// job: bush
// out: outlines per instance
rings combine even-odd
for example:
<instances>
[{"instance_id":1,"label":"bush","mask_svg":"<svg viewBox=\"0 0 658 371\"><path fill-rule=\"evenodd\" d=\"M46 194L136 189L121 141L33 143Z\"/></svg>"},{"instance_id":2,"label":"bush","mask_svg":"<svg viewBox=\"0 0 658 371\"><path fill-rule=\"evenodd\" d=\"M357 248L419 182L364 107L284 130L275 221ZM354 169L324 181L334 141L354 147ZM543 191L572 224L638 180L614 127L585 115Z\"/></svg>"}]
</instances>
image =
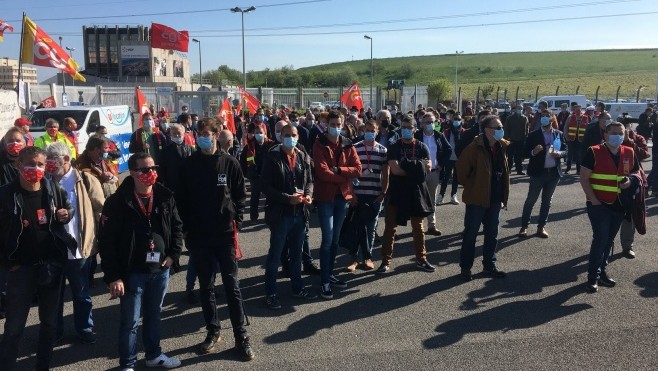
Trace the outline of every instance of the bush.
<instances>
[{"instance_id":1,"label":"bush","mask_svg":"<svg viewBox=\"0 0 658 371\"><path fill-rule=\"evenodd\" d=\"M524 68L520 66L516 66L512 72L513 73L522 73L524 70Z\"/></svg>"},{"instance_id":2,"label":"bush","mask_svg":"<svg viewBox=\"0 0 658 371\"><path fill-rule=\"evenodd\" d=\"M432 81L432 82L428 84L427 90L428 98L428 103L430 105L434 102L439 102L445 100L450 97L452 92L453 88L449 80L443 79Z\"/></svg>"},{"instance_id":3,"label":"bush","mask_svg":"<svg viewBox=\"0 0 658 371\"><path fill-rule=\"evenodd\" d=\"M493 70L493 68L488 66L489 67L486 67L480 70L480 73L483 74L491 73Z\"/></svg>"}]
</instances>

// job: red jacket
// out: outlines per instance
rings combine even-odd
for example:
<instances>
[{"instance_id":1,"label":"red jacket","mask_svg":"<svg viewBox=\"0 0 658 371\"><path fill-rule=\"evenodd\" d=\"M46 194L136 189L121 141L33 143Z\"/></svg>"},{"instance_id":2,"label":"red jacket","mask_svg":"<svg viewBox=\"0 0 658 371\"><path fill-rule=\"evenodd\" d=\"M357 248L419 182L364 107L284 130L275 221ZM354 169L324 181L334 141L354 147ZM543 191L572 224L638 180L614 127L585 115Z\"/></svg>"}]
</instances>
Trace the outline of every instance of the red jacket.
<instances>
[{"instance_id":1,"label":"red jacket","mask_svg":"<svg viewBox=\"0 0 658 371\"><path fill-rule=\"evenodd\" d=\"M360 177L363 169L356 150L349 139L341 136L337 147L327 139L326 133L318 137L313 146L313 159L315 167L315 177L313 198L318 201L333 201L336 194L340 193L348 201L354 197L351 179ZM339 174L332 172L332 167L337 167L339 170Z\"/></svg>"}]
</instances>

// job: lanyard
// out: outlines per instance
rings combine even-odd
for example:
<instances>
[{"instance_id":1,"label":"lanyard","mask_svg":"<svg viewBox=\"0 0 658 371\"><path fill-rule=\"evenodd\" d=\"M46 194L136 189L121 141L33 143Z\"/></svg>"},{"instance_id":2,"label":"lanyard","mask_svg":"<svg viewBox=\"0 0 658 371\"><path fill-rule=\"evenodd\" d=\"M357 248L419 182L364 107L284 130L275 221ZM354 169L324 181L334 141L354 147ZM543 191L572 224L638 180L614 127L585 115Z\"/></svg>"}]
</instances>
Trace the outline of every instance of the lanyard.
<instances>
[{"instance_id":1,"label":"lanyard","mask_svg":"<svg viewBox=\"0 0 658 371\"><path fill-rule=\"evenodd\" d=\"M370 155L367 148L367 145L364 141L364 147L366 155L367 163L367 167L370 168ZM373 142L373 152L375 147L374 143Z\"/></svg>"},{"instance_id":2,"label":"lanyard","mask_svg":"<svg viewBox=\"0 0 658 371\"><path fill-rule=\"evenodd\" d=\"M293 187L296 188L296 159L297 155L295 149L293 148L292 156L286 155L288 154L285 155L291 172Z\"/></svg>"},{"instance_id":3,"label":"lanyard","mask_svg":"<svg viewBox=\"0 0 658 371\"><path fill-rule=\"evenodd\" d=\"M415 137L413 140L412 138L411 148L412 146L411 150L412 160L415 160L415 146L416 142ZM405 158L409 159L407 152L406 147L404 147L404 151ZM403 145L404 146L404 142Z\"/></svg>"},{"instance_id":4,"label":"lanyard","mask_svg":"<svg viewBox=\"0 0 658 371\"><path fill-rule=\"evenodd\" d=\"M134 195L141 213L143 215L148 219L150 224L150 217L152 212L153 204L153 195L151 192L149 195L147 206L145 207L141 199L137 193L138 192L134 191Z\"/></svg>"}]
</instances>

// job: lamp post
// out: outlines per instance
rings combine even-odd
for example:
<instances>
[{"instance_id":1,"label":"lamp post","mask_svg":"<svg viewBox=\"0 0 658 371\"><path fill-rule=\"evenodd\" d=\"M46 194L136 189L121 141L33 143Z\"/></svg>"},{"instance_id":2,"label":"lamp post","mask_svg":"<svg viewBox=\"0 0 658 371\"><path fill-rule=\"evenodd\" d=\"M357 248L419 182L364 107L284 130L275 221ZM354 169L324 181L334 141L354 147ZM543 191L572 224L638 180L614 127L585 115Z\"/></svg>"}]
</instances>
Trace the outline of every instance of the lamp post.
<instances>
[{"instance_id":1,"label":"lamp post","mask_svg":"<svg viewBox=\"0 0 658 371\"><path fill-rule=\"evenodd\" d=\"M66 94L65 77L63 70L61 72L62 76L63 94ZM60 48L62 48L62 43L63 37L61 36L59 36L59 40Z\"/></svg>"},{"instance_id":2,"label":"lamp post","mask_svg":"<svg viewBox=\"0 0 658 371\"><path fill-rule=\"evenodd\" d=\"M77 49L70 47L68 47L67 45L66 50L70 52L70 57L73 58L73 52ZM75 84L75 80L76 79L72 78L72 85L74 88ZM65 78L65 76L62 77Z\"/></svg>"},{"instance_id":3,"label":"lamp post","mask_svg":"<svg viewBox=\"0 0 658 371\"><path fill-rule=\"evenodd\" d=\"M367 35L364 35L364 39L370 40L370 55L371 59L370 68L370 107L373 107L373 81L374 77L373 58L373 38Z\"/></svg>"},{"instance_id":4,"label":"lamp post","mask_svg":"<svg viewBox=\"0 0 658 371\"><path fill-rule=\"evenodd\" d=\"M241 12L242 36L242 52L243 72L243 89L247 89L246 82L246 72L245 53L245 49L244 18L244 14L255 10L257 9L253 6L248 7L250 8L244 9L237 7L230 9L232 13Z\"/></svg>"},{"instance_id":5,"label":"lamp post","mask_svg":"<svg viewBox=\"0 0 658 371\"><path fill-rule=\"evenodd\" d=\"M200 88L202 85L202 68L201 49L201 41L194 38L191 40L196 43L198 43L199 57L199 74L200 78L199 83L200 81Z\"/></svg>"},{"instance_id":6,"label":"lamp post","mask_svg":"<svg viewBox=\"0 0 658 371\"><path fill-rule=\"evenodd\" d=\"M465 52L463 51L456 51L455 72L455 101L457 101L459 99L457 91L458 91L457 82L458 84L458 58L459 54L463 54ZM459 102L457 102L458 106L459 108Z\"/></svg>"}]
</instances>

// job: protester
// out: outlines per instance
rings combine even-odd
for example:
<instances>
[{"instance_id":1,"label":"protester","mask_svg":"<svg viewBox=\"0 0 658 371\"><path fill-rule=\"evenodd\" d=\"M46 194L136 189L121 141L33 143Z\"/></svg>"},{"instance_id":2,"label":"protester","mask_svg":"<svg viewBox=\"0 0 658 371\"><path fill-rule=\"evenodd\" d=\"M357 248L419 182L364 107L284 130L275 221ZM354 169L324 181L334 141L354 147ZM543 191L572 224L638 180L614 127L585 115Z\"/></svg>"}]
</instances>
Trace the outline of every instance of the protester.
<instances>
[{"instance_id":1,"label":"protester","mask_svg":"<svg viewBox=\"0 0 658 371\"><path fill-rule=\"evenodd\" d=\"M78 159L75 164L78 169L87 173L95 177L101 184L105 199L116 191L119 183L119 178L118 169L111 164L109 157L109 142L106 138L98 137L92 137L88 139L85 149Z\"/></svg>"},{"instance_id":2,"label":"protester","mask_svg":"<svg viewBox=\"0 0 658 371\"><path fill-rule=\"evenodd\" d=\"M566 141L562 133L551 125L552 112L544 109L540 118L541 129L531 132L526 140L523 152L528 153L530 158L527 171L530 179L527 197L523 207L521 222L521 228L518 234L521 237L527 237L527 229L529 225L532 210L541 192L542 197L536 235L542 238L550 237L545 228L548 218L552 198L560 179L563 175L561 167L561 159L566 157L567 153Z\"/></svg>"},{"instance_id":3,"label":"protester","mask_svg":"<svg viewBox=\"0 0 658 371\"><path fill-rule=\"evenodd\" d=\"M61 141L65 143L71 150L72 154L72 158L75 160L77 156L76 155L77 153L73 144L67 138L63 133L59 131L59 124L54 118L48 118L45 123L46 133L38 138L34 141L34 146L43 149L48 145L54 142Z\"/></svg>"},{"instance_id":4,"label":"protester","mask_svg":"<svg viewBox=\"0 0 658 371\"><path fill-rule=\"evenodd\" d=\"M151 114L147 112L142 115L143 126L135 131L130 137L129 152L134 154L140 152L146 153L150 155L156 165L160 164L160 158L161 152L168 142L164 134L155 126L155 122Z\"/></svg>"},{"instance_id":5,"label":"protester","mask_svg":"<svg viewBox=\"0 0 658 371\"><path fill-rule=\"evenodd\" d=\"M23 135L25 140L26 146L33 146L34 144L34 138L30 133L30 127L32 124L32 122L25 118L21 117L17 119L16 119L14 123L14 126L20 129Z\"/></svg>"},{"instance_id":6,"label":"protester","mask_svg":"<svg viewBox=\"0 0 658 371\"><path fill-rule=\"evenodd\" d=\"M0 239L5 242L0 245L0 261L3 267L8 269L4 332L0 346L0 363L4 370L11 371L15 369L20 343L31 306L36 296L40 323L35 370L49 370L56 334L57 311L62 283L62 268L66 261L68 253L76 251L77 243L66 231L65 226L73 217L73 210L66 191L55 182L44 178L46 162L45 152L39 147L26 147L19 152L16 163L20 176L8 184L0 188ZM20 208L21 214L13 212Z\"/></svg>"},{"instance_id":7,"label":"protester","mask_svg":"<svg viewBox=\"0 0 658 371\"><path fill-rule=\"evenodd\" d=\"M607 270L608 260L613 243L624 218L625 206L621 204L619 194L630 187L632 182L629 176L640 169L639 164L632 148L623 145L625 130L621 123L613 122L604 127L604 143L593 146L587 149L581 163L580 183L587 198L586 208L593 232L593 236L589 254L587 292L594 293L598 291L598 285L612 287L616 285L616 281L609 276Z\"/></svg>"},{"instance_id":8,"label":"protester","mask_svg":"<svg viewBox=\"0 0 658 371\"><path fill-rule=\"evenodd\" d=\"M121 151L116 143L108 136L108 132L106 127L101 125L96 129L95 136L102 138L107 139L108 143L108 156L107 154L108 165L114 168L117 173L118 171L118 164L117 160L122 157Z\"/></svg>"},{"instance_id":9,"label":"protester","mask_svg":"<svg viewBox=\"0 0 658 371\"><path fill-rule=\"evenodd\" d=\"M74 118L70 117L66 117L63 121L63 127L61 131L66 137L73 146L75 150L74 154L74 158L78 156L79 152L78 143L78 133L75 131L79 128Z\"/></svg>"},{"instance_id":10,"label":"protester","mask_svg":"<svg viewBox=\"0 0 658 371\"><path fill-rule=\"evenodd\" d=\"M198 123L199 133L197 144L199 150L185 160L177 192L177 197L186 234L186 245L191 254L198 274L200 285L201 306L206 326L207 336L200 346L201 353L210 353L215 349L220 339L220 322L215 301L214 288L214 260L218 261L226 295L235 341L235 347L244 361L254 359L254 353L245 326L245 317L242 296L239 284L237 259L239 259L237 234L242 225L246 194L244 178L238 160L218 148L218 141L220 133L219 125L215 119L207 118Z\"/></svg>"},{"instance_id":11,"label":"protester","mask_svg":"<svg viewBox=\"0 0 658 371\"><path fill-rule=\"evenodd\" d=\"M262 190L262 186L260 177L262 172L263 163L269 149L272 145L272 141L266 138L263 124L257 124L251 123L248 127L247 140L240 157L241 166L243 173L248 178L251 187L250 198L250 221L256 221L259 216L259 203Z\"/></svg>"},{"instance_id":12,"label":"protester","mask_svg":"<svg viewBox=\"0 0 658 371\"><path fill-rule=\"evenodd\" d=\"M457 205L460 203L457 196L458 187L458 183L455 164L457 160L456 146L460 141L465 130L462 126L461 115L452 113L451 118L450 126L443 131L445 137L451 149L451 153L449 158L441 172L441 181L440 194L435 205L442 205L447 189L448 182L452 177L451 196L450 204Z\"/></svg>"},{"instance_id":13,"label":"protester","mask_svg":"<svg viewBox=\"0 0 658 371\"><path fill-rule=\"evenodd\" d=\"M54 142L46 147L46 173L66 191L73 210L71 221L65 225L66 231L76 240L77 248L74 252L68 252L67 260L63 267L63 275L70 285L73 304L73 314L75 329L79 340L86 344L92 344L96 342L92 312L92 300L89 293L89 273L91 260L87 259L96 253L96 232L105 199L100 182L94 177L72 167L71 160L72 154L69 148L62 142ZM64 325L63 314L65 285L62 285L58 311L57 330L56 339L64 337Z\"/></svg>"},{"instance_id":14,"label":"protester","mask_svg":"<svg viewBox=\"0 0 658 371\"><path fill-rule=\"evenodd\" d=\"M481 224L483 226L484 235L483 254L483 269L484 273L496 278L504 278L507 274L497 267L496 250L501 208L506 208L509 194L509 171L506 152L509 142L504 139L504 128L497 116L486 116L481 118L480 123L482 133L477 136L473 142L464 148L456 164L459 182L464 188L462 196L466 209L464 220L464 230L460 256L461 278L467 281L473 280L471 270L474 260L476 238Z\"/></svg>"},{"instance_id":15,"label":"protester","mask_svg":"<svg viewBox=\"0 0 658 371\"><path fill-rule=\"evenodd\" d=\"M347 202L355 202L353 198L352 179L357 178L361 174L362 168L356 150L351 141L340 134L343 127L344 116L337 111L329 111L327 132L317 138L313 150L313 158L316 179L313 196L316 201L320 226L322 234L320 250L321 288L321 296L325 299L333 299L332 285L344 289L347 285L333 274L333 270L338 247L340 233L346 214Z\"/></svg>"},{"instance_id":16,"label":"protester","mask_svg":"<svg viewBox=\"0 0 658 371\"><path fill-rule=\"evenodd\" d=\"M181 169L184 164L184 159L190 156L194 151L194 146L186 141L186 135L184 127L180 124L174 124L171 128L171 143L166 146L162 151L161 156L162 161L158 172L161 183L175 193L178 185L181 174Z\"/></svg>"},{"instance_id":17,"label":"protester","mask_svg":"<svg viewBox=\"0 0 658 371\"><path fill-rule=\"evenodd\" d=\"M567 136L567 144L568 150L565 174L569 173L574 162L576 166L576 174L580 173L580 161L582 154L587 147L583 147L583 142L588 122L588 118L585 114L581 113L581 106L577 104L573 106L573 111L569 117L567 122L565 131Z\"/></svg>"},{"instance_id":18,"label":"protester","mask_svg":"<svg viewBox=\"0 0 658 371\"><path fill-rule=\"evenodd\" d=\"M171 191L157 183L157 166L151 156L145 153L135 153L128 161L130 176L126 178L116 192L108 198L103 208L99 236L99 248L105 281L110 291L110 300L120 298L120 318L118 338L119 364L123 370L134 370L137 360L137 335L140 317L143 317L143 343L147 367L175 368L181 365L180 361L163 353L160 346L162 304L166 294L172 267L177 264L183 245L183 231L177 208Z\"/></svg>"},{"instance_id":19,"label":"protester","mask_svg":"<svg viewBox=\"0 0 658 371\"><path fill-rule=\"evenodd\" d=\"M224 129L220 131L218 137L218 141L220 146L219 150L224 152L237 159L239 154L239 150L238 146L234 144L234 136L232 132L228 129Z\"/></svg>"},{"instance_id":20,"label":"protester","mask_svg":"<svg viewBox=\"0 0 658 371\"><path fill-rule=\"evenodd\" d=\"M299 137L299 141L305 148L309 148L309 140L310 134L308 129L299 123L299 116L296 112L292 112L289 116L290 122L291 125L297 128L298 133Z\"/></svg>"},{"instance_id":21,"label":"protester","mask_svg":"<svg viewBox=\"0 0 658 371\"><path fill-rule=\"evenodd\" d=\"M269 155L264 158L261 189L267 198L266 205L266 222L270 230L270 244L267 256L265 276L266 302L267 307L274 310L280 309L281 305L277 294L276 281L278 266L284 249L288 250L289 262L288 270L291 280L293 297L310 300L317 298L317 294L305 289L301 275L301 260L306 226L310 213L310 208L312 203L313 181L311 173L311 160L309 155L295 147L299 137L296 126L286 125L281 132L283 143L275 146L271 149Z\"/></svg>"},{"instance_id":22,"label":"protester","mask_svg":"<svg viewBox=\"0 0 658 371\"><path fill-rule=\"evenodd\" d=\"M561 105L561 109L556 118L556 119L558 123L558 130L564 132L569 118L571 114L569 110L569 106L568 103L562 103Z\"/></svg>"},{"instance_id":23,"label":"protester","mask_svg":"<svg viewBox=\"0 0 658 371\"><path fill-rule=\"evenodd\" d=\"M414 138L416 123L411 115L404 115L401 124L401 139L389 147L387 153L387 158L390 176L385 218L385 228L382 243L382 263L375 273L384 274L389 272L392 259L394 239L398 225L406 225L407 221L411 221L414 248L416 257L416 268L428 272L434 272L436 268L426 260L425 234L423 228L423 219L434 213L434 197L430 196L426 181L426 175L430 172L432 164L430 158L429 150L423 142Z\"/></svg>"},{"instance_id":24,"label":"protester","mask_svg":"<svg viewBox=\"0 0 658 371\"><path fill-rule=\"evenodd\" d=\"M3 138L3 146L0 147L0 186L7 184L11 182L18 177L18 170L16 164L16 160L20 151L21 150L26 147L25 139L20 129L16 127L11 127L5 134Z\"/></svg>"},{"instance_id":25,"label":"protester","mask_svg":"<svg viewBox=\"0 0 658 371\"><path fill-rule=\"evenodd\" d=\"M526 155L524 151L525 142L529 132L530 126L528 118L522 115L522 105L517 105L514 110L512 115L510 115L504 123L504 128L507 140L510 142L507 155L508 155L508 165L509 169L515 168L517 175L526 175L523 171L523 161Z\"/></svg>"}]
</instances>

